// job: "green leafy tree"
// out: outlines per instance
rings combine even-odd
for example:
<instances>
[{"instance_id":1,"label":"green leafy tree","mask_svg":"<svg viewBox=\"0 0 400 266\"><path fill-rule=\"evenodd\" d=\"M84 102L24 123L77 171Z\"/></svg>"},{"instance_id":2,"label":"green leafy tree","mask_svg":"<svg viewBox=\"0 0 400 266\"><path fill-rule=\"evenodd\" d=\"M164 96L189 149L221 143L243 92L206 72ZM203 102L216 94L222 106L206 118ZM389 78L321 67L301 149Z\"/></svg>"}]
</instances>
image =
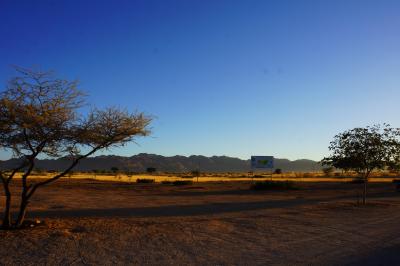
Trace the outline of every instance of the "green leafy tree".
<instances>
[{"instance_id":1,"label":"green leafy tree","mask_svg":"<svg viewBox=\"0 0 400 266\"><path fill-rule=\"evenodd\" d=\"M332 154L322 160L323 164L348 171L352 170L358 173L363 181L363 204L366 204L368 179L372 171L379 169L383 169L399 165L400 158L400 143L399 139L400 133L399 129L393 128L384 123L383 127L379 125L375 125L371 127L361 128L355 128L336 135L330 144L329 149Z\"/></svg>"},{"instance_id":2,"label":"green leafy tree","mask_svg":"<svg viewBox=\"0 0 400 266\"><path fill-rule=\"evenodd\" d=\"M17 68L19 76L11 79L5 89L0 95L0 148L12 153L14 158L19 158L19 164L14 168L0 170L0 180L3 186L5 197L2 225L4 229L19 228L24 224L27 208L32 197L37 190L46 185L56 181L70 172L82 160L100 150L122 146L140 136L146 136L150 133L148 127L152 119L142 113L131 113L117 108L93 109L85 116L79 113L80 107L86 104L84 95L77 87L77 82L57 79L50 73ZM62 171L44 180L33 180L29 178L35 166L35 159L40 155L52 158L69 157L70 165ZM11 213L11 201L15 195L11 192L10 185L18 171L23 171L20 191L20 204L15 221Z\"/></svg>"}]
</instances>

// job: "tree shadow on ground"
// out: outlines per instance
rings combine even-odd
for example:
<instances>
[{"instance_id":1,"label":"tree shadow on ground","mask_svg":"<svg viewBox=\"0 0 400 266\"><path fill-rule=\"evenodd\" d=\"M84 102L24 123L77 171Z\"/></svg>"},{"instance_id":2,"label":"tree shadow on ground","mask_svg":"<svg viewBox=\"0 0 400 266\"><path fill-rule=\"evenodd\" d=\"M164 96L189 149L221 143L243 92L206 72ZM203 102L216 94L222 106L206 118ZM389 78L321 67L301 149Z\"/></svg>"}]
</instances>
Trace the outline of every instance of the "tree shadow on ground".
<instances>
[{"instance_id":1,"label":"tree shadow on ground","mask_svg":"<svg viewBox=\"0 0 400 266\"><path fill-rule=\"evenodd\" d=\"M190 205L172 205L152 207L135 207L111 208L71 209L60 209L38 210L29 212L29 217L44 218L72 218L95 217L157 217L180 216L191 216L217 214L236 212L259 210L264 209L283 208L299 206L309 204L317 204L322 202L342 200L350 199L354 199L354 196L338 196L331 198L315 198L311 199L299 198L283 200L252 201L248 202L234 202L214 203ZM398 194L378 194L376 195L372 195L368 198L387 198L389 197L398 196Z\"/></svg>"},{"instance_id":2,"label":"tree shadow on ground","mask_svg":"<svg viewBox=\"0 0 400 266\"><path fill-rule=\"evenodd\" d=\"M365 256L361 259L353 261L347 264L347 265L362 266L370 266L383 265L388 266L395 265L399 265L400 257L400 244L399 244L387 247L383 247L377 250L376 250Z\"/></svg>"},{"instance_id":3,"label":"tree shadow on ground","mask_svg":"<svg viewBox=\"0 0 400 266\"><path fill-rule=\"evenodd\" d=\"M38 210L29 212L29 217L44 218L72 218L95 217L153 217L176 216L190 216L216 214L234 212L249 211L253 210L277 208L290 207L305 204L311 200L297 199L295 200L273 201L239 202L215 203L192 205L172 205L152 207L120 208L94 209L80 209L62 210L58 209L46 210Z\"/></svg>"}]
</instances>

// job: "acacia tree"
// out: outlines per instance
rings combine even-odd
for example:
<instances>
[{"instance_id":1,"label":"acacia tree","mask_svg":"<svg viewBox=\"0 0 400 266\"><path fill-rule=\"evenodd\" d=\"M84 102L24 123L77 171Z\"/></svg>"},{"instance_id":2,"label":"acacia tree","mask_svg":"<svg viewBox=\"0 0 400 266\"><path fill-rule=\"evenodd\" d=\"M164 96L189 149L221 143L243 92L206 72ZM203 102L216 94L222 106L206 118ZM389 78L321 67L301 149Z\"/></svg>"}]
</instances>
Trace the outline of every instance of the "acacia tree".
<instances>
[{"instance_id":1,"label":"acacia tree","mask_svg":"<svg viewBox=\"0 0 400 266\"><path fill-rule=\"evenodd\" d=\"M141 113L133 113L113 107L102 110L94 108L85 115L78 113L85 104L85 96L77 87L77 82L54 78L51 72L41 72L17 68L18 77L11 79L5 89L0 95L0 148L12 152L14 158L19 158L17 165L10 169L1 169L0 178L6 198L2 223L2 228L7 229L19 228L23 225L27 208L31 198L38 189L59 179L67 174L83 159L100 150L122 146L140 136L147 136L150 132L148 128L152 118ZM38 156L54 158L67 157L71 160L68 167L62 171L47 179L38 181L29 179L31 173L35 166L35 161ZM21 190L16 219L13 219L11 211L11 202L14 196L10 189L10 185L15 179L16 173L22 171Z\"/></svg>"},{"instance_id":2,"label":"acacia tree","mask_svg":"<svg viewBox=\"0 0 400 266\"><path fill-rule=\"evenodd\" d=\"M200 174L200 170L192 170L191 173L193 177L197 177L197 181L195 182L198 182Z\"/></svg>"},{"instance_id":3,"label":"acacia tree","mask_svg":"<svg viewBox=\"0 0 400 266\"><path fill-rule=\"evenodd\" d=\"M327 165L347 171L352 170L357 172L363 180L363 204L366 204L368 179L372 171L379 169L391 168L399 165L400 159L400 143L399 139L400 133L399 129L393 128L384 123L383 127L379 125L375 125L371 127L361 128L355 128L336 135L328 148L332 152L331 156L327 157L322 160L323 165Z\"/></svg>"}]
</instances>

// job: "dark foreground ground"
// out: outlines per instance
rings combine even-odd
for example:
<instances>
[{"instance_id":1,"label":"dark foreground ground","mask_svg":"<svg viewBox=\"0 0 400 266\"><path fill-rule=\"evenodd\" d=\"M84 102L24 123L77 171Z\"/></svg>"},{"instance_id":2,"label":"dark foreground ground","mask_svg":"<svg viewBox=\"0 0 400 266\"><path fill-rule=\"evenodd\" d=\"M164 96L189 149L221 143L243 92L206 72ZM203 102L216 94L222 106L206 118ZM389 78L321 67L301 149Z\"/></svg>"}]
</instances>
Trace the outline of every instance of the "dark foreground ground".
<instances>
[{"instance_id":1,"label":"dark foreground ground","mask_svg":"<svg viewBox=\"0 0 400 266\"><path fill-rule=\"evenodd\" d=\"M358 184L322 183L299 184L302 190L265 192L248 190L249 183L202 183L184 187L155 184L133 184L80 180L65 180L38 191L31 204L30 218L40 219L44 224L33 229L6 232L0 230L0 265L125 265L129 264L140 265L400 265L400 193L395 192L393 184L370 184L370 205L363 207L356 205Z\"/></svg>"}]
</instances>

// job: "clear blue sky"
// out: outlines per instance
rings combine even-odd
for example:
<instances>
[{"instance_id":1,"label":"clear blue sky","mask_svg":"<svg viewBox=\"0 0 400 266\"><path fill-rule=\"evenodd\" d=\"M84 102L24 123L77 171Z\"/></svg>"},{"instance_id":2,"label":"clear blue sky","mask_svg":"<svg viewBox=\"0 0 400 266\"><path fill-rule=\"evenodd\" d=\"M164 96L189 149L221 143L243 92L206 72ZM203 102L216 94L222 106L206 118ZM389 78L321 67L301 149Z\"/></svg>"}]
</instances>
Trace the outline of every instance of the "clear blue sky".
<instances>
[{"instance_id":1,"label":"clear blue sky","mask_svg":"<svg viewBox=\"0 0 400 266\"><path fill-rule=\"evenodd\" d=\"M100 107L114 105L135 109L157 116L153 124L153 137L139 140L140 146L130 145L111 153L130 156L142 152L166 155L224 155L247 158L251 155L269 155L291 159L306 158L318 160L329 153L327 147L335 134L349 128L386 122L400 127L400 1L335 0L301 1L168 0L92 1L87 0L53 1L36 1L0 0L0 81L3 85L14 73L10 65L54 69L60 77L81 80L81 88L89 93L91 103Z\"/></svg>"}]
</instances>

